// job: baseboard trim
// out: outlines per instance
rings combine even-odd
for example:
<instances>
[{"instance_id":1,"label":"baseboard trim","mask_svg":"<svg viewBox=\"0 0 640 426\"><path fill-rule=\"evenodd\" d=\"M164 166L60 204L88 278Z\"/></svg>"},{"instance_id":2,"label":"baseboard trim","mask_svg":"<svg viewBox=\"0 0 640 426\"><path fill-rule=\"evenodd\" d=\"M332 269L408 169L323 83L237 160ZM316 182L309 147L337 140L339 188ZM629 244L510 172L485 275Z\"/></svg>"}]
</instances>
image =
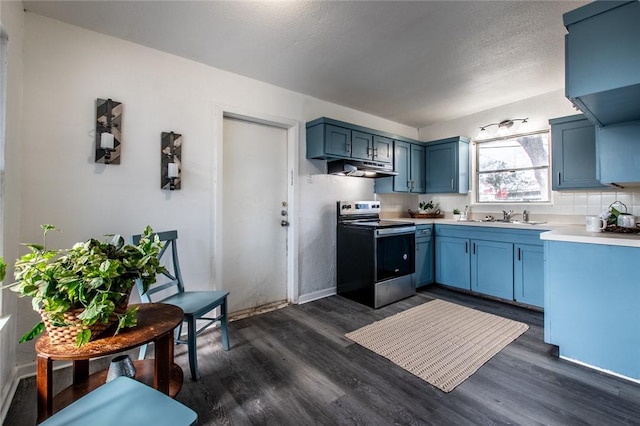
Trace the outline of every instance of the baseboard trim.
<instances>
[{"instance_id":1,"label":"baseboard trim","mask_svg":"<svg viewBox=\"0 0 640 426\"><path fill-rule=\"evenodd\" d=\"M336 295L336 288L330 288L299 296L298 300L298 304L302 304L310 302L331 296Z\"/></svg>"},{"instance_id":2,"label":"baseboard trim","mask_svg":"<svg viewBox=\"0 0 640 426\"><path fill-rule=\"evenodd\" d=\"M640 379L635 379L628 376L623 375L610 370L605 369L577 360L564 356L559 356L559 358L585 367L599 371L606 374L630 381L635 383L640 384Z\"/></svg>"}]
</instances>

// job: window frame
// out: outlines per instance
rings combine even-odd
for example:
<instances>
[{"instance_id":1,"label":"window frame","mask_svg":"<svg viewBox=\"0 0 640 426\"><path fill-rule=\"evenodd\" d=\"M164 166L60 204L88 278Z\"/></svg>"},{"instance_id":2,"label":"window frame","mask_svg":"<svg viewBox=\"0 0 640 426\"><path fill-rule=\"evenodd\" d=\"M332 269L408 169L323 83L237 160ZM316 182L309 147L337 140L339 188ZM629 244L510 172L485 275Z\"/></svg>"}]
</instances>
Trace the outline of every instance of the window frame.
<instances>
[{"instance_id":1,"label":"window frame","mask_svg":"<svg viewBox=\"0 0 640 426\"><path fill-rule=\"evenodd\" d=\"M552 142L550 129L543 129L534 131L501 136L487 139L475 140L473 142L475 146L474 154L475 158L474 165L474 204L481 205L502 205L506 204L511 205L552 205L551 173L552 157ZM505 170L542 170L546 169L547 183L547 201L533 200L532 201L522 200L510 201L506 199L504 200L480 201L480 157L479 152L482 144L493 142L509 140L537 134L547 134L547 166L536 166L521 168L510 168Z\"/></svg>"}]
</instances>

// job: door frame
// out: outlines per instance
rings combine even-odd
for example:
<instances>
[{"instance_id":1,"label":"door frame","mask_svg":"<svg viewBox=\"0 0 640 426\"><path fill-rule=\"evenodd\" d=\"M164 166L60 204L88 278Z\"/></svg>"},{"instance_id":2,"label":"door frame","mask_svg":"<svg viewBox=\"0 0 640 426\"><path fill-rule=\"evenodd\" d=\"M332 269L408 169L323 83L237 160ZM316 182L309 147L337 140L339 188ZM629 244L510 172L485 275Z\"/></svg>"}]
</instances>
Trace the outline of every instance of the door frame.
<instances>
[{"instance_id":1,"label":"door frame","mask_svg":"<svg viewBox=\"0 0 640 426\"><path fill-rule=\"evenodd\" d=\"M223 130L225 117L243 120L252 123L260 124L285 129L287 134L287 198L289 225L287 229L286 245L287 249L286 261L287 301L291 303L297 303L299 295L299 287L297 282L298 272L298 212L296 188L297 181L298 149L300 137L300 123L296 120L248 110L241 107L222 105L216 105L214 116L214 131L215 139L213 147L213 159L212 212L211 238L213 250L213 258L211 274L214 278L214 282L223 286L222 277L222 234L216 230L222 229L224 219L222 210L223 194L223 155L224 137Z\"/></svg>"}]
</instances>

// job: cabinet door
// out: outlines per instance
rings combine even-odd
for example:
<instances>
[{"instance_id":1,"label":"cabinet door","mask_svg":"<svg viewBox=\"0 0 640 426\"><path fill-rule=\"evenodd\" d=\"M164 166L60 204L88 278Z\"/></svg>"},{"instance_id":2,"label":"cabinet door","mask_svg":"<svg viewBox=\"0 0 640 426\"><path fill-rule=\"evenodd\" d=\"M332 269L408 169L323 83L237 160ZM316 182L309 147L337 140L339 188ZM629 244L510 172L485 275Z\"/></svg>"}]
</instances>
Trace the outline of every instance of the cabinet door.
<instances>
[{"instance_id":1,"label":"cabinet door","mask_svg":"<svg viewBox=\"0 0 640 426\"><path fill-rule=\"evenodd\" d=\"M632 1L623 5L621 1L591 2L591 3L564 15L564 20L568 30L565 43L565 80L566 96L576 104L590 119L593 124L606 127L610 124L640 120L640 103L638 99L640 92L640 55L638 55L638 42L640 38L640 2Z\"/></svg>"},{"instance_id":2,"label":"cabinet door","mask_svg":"<svg viewBox=\"0 0 640 426\"><path fill-rule=\"evenodd\" d=\"M411 162L410 171L410 192L419 193L425 193L426 187L425 152L425 146L416 144L411 144L410 164Z\"/></svg>"},{"instance_id":3,"label":"cabinet door","mask_svg":"<svg viewBox=\"0 0 640 426\"><path fill-rule=\"evenodd\" d=\"M374 153L373 160L386 163L391 163L393 156L393 141L392 139L376 135L374 135L373 139Z\"/></svg>"},{"instance_id":4,"label":"cabinet door","mask_svg":"<svg viewBox=\"0 0 640 426\"><path fill-rule=\"evenodd\" d=\"M514 268L514 300L520 302L539 307L543 307L544 303L544 251L543 246L524 244L516 244L514 247L514 255L515 259Z\"/></svg>"},{"instance_id":5,"label":"cabinet door","mask_svg":"<svg viewBox=\"0 0 640 426\"><path fill-rule=\"evenodd\" d=\"M351 130L333 125L326 125L325 130L325 146L326 154L336 155L342 157L350 157L351 153Z\"/></svg>"},{"instance_id":6,"label":"cabinet door","mask_svg":"<svg viewBox=\"0 0 640 426\"><path fill-rule=\"evenodd\" d=\"M442 284L470 290L470 244L468 239L442 236L436 238L436 282Z\"/></svg>"},{"instance_id":7,"label":"cabinet door","mask_svg":"<svg viewBox=\"0 0 640 426\"><path fill-rule=\"evenodd\" d=\"M640 182L640 169L639 165L640 153L640 143L638 143L638 135L640 135L640 120L626 123L623 123L597 128L597 147L601 173L600 177L602 182L609 183L624 184L621 186L626 186L626 183L635 183Z\"/></svg>"},{"instance_id":8,"label":"cabinet door","mask_svg":"<svg viewBox=\"0 0 640 426\"><path fill-rule=\"evenodd\" d=\"M396 141L394 143L394 170L399 174L393 177L393 192L409 192L410 184L410 165L411 144L406 142Z\"/></svg>"},{"instance_id":9,"label":"cabinet door","mask_svg":"<svg viewBox=\"0 0 640 426\"><path fill-rule=\"evenodd\" d=\"M552 123L551 127L552 143L552 171L553 179L552 190L577 189L596 189L607 188L599 180L596 157L596 127L585 118L556 124Z\"/></svg>"},{"instance_id":10,"label":"cabinet door","mask_svg":"<svg viewBox=\"0 0 640 426\"><path fill-rule=\"evenodd\" d=\"M351 157L356 159L369 160L373 159L373 136L372 134L351 130Z\"/></svg>"},{"instance_id":11,"label":"cabinet door","mask_svg":"<svg viewBox=\"0 0 640 426\"><path fill-rule=\"evenodd\" d=\"M513 243L478 240L471 240L471 290L485 294L510 300L513 300Z\"/></svg>"},{"instance_id":12,"label":"cabinet door","mask_svg":"<svg viewBox=\"0 0 640 426\"><path fill-rule=\"evenodd\" d=\"M448 143L431 146L427 145L426 150L426 193L450 193L457 192L456 185L456 178L457 174L456 167L456 143Z\"/></svg>"},{"instance_id":13,"label":"cabinet door","mask_svg":"<svg viewBox=\"0 0 640 426\"><path fill-rule=\"evenodd\" d=\"M434 243L432 238L421 238L417 237L416 240L415 275L416 281L416 288L434 283ZM420 234L418 230L416 234Z\"/></svg>"}]
</instances>

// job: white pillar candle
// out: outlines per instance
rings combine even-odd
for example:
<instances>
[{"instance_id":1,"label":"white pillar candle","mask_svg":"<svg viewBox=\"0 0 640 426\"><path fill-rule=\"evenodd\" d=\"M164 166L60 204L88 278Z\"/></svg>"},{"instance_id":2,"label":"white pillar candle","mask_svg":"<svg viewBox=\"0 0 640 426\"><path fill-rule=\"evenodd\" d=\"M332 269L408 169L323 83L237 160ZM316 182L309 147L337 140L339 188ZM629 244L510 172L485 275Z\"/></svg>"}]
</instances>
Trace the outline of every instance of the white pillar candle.
<instances>
[{"instance_id":1,"label":"white pillar candle","mask_svg":"<svg viewBox=\"0 0 640 426\"><path fill-rule=\"evenodd\" d=\"M101 136L100 145L102 149L110 149L110 150L114 149L114 135L110 133L106 132L105 132L101 134Z\"/></svg>"},{"instance_id":2,"label":"white pillar candle","mask_svg":"<svg viewBox=\"0 0 640 426\"><path fill-rule=\"evenodd\" d=\"M178 165L179 164L171 162L173 163L168 163L168 177L171 178L177 178L179 172Z\"/></svg>"}]
</instances>

